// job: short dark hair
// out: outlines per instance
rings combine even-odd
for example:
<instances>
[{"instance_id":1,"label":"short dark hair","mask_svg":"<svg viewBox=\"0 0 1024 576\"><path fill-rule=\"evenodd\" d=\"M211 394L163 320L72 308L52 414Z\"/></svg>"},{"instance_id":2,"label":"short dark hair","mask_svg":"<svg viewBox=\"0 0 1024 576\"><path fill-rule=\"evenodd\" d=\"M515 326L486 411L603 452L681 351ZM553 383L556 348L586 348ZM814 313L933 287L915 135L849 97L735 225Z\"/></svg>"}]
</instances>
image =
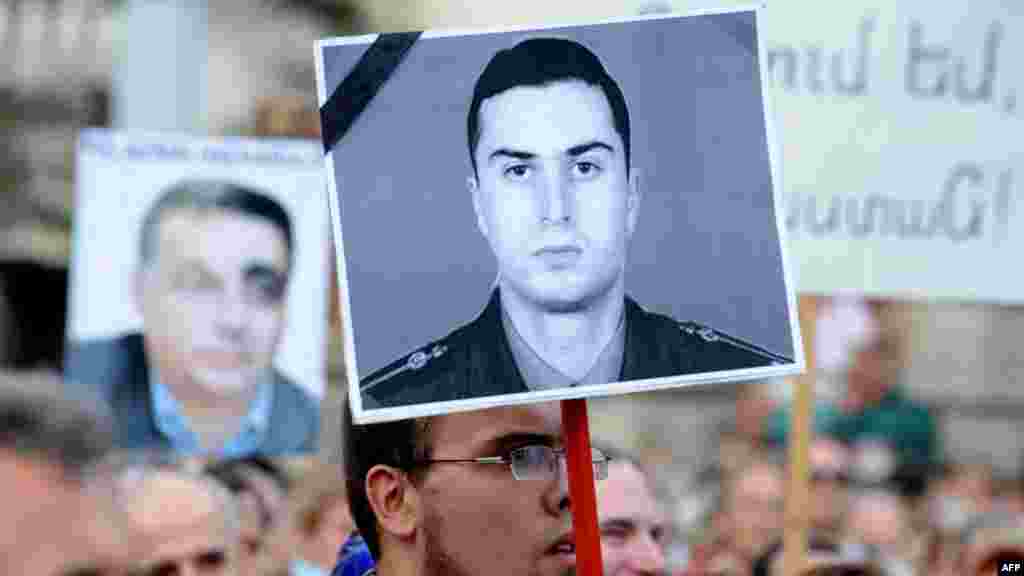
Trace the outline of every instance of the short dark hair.
<instances>
[{"instance_id":1,"label":"short dark hair","mask_svg":"<svg viewBox=\"0 0 1024 576\"><path fill-rule=\"evenodd\" d=\"M142 225L139 242L139 261L144 264L151 262L156 255L158 227L166 213L176 210L220 210L243 215L267 221L280 231L284 238L290 266L292 260L294 237L290 218L284 207L267 193L250 186L228 181L192 179L184 179L176 182L164 190L145 216Z\"/></svg>"},{"instance_id":2,"label":"short dark hair","mask_svg":"<svg viewBox=\"0 0 1024 576\"><path fill-rule=\"evenodd\" d=\"M484 100L516 87L541 87L563 81L577 80L601 89L609 102L615 128L623 140L627 174L630 166L630 120L624 95L618 84L607 72L600 60L590 49L575 41L559 38L533 38L521 42L511 48L501 50L494 55L476 81L467 118L467 132L469 153L474 175L477 171L475 152L481 132L479 110Z\"/></svg>"},{"instance_id":3,"label":"short dark hair","mask_svg":"<svg viewBox=\"0 0 1024 576\"><path fill-rule=\"evenodd\" d=\"M43 372L0 373L0 451L8 451L16 456L51 463L60 468L68 479L83 481L114 449L115 436L110 414L98 399L86 393L78 387L65 385L58 376Z\"/></svg>"},{"instance_id":4,"label":"short dark hair","mask_svg":"<svg viewBox=\"0 0 1024 576\"><path fill-rule=\"evenodd\" d=\"M256 495L261 508L263 529L269 528L273 520L273 513L268 504L262 497L250 478L251 473L261 474L269 478L281 492L287 494L289 487L289 482L285 473L268 458L261 455L250 455L250 456L227 458L213 461L206 464L203 469L203 474L215 480L232 494L237 495L248 492Z\"/></svg>"},{"instance_id":5,"label":"short dark hair","mask_svg":"<svg viewBox=\"0 0 1024 576\"><path fill-rule=\"evenodd\" d=\"M255 470L272 480L279 490L286 494L291 488L291 480L283 469L269 457L261 454L251 454L245 456L225 458L209 463L206 467L207 472L216 476L221 474L226 479L237 472L241 472L247 469ZM232 488L233 491L243 491L243 488Z\"/></svg>"},{"instance_id":6,"label":"short dark hair","mask_svg":"<svg viewBox=\"0 0 1024 576\"><path fill-rule=\"evenodd\" d=\"M346 401L343 406L343 434L346 490L352 517L373 558L379 562L381 551L376 517L370 505L366 489L367 474L375 465L385 465L409 472L412 481L417 482L420 478L416 463L430 458L431 444L429 436L430 418L420 418L361 425L355 423Z\"/></svg>"}]
</instances>

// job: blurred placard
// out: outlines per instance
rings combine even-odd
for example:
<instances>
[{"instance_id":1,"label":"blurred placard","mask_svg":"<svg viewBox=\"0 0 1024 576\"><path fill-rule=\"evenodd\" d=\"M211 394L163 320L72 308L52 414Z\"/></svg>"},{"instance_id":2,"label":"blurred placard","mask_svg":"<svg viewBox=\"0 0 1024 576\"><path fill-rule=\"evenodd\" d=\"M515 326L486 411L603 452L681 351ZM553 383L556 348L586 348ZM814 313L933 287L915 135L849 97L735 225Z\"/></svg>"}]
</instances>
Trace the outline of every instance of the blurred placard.
<instances>
[{"instance_id":1,"label":"blurred placard","mask_svg":"<svg viewBox=\"0 0 1024 576\"><path fill-rule=\"evenodd\" d=\"M1017 208L1024 190L1024 70L1017 60L1024 51L1024 4L1004 0L965 2L869 2L847 3L771 2L765 13L767 58L781 133L783 185L787 227L795 261L798 289L805 293L855 292L883 296L1005 302L1024 301L1024 272L1014 264L1024 248L1023 212Z\"/></svg>"}]
</instances>

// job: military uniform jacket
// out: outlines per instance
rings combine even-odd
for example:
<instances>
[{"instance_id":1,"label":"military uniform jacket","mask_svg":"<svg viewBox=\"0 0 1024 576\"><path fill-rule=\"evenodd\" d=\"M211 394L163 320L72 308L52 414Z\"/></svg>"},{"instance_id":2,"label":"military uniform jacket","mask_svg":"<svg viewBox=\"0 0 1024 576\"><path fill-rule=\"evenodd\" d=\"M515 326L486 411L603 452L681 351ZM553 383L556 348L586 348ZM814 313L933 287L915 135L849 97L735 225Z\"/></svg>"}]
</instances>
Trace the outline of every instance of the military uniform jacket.
<instances>
[{"instance_id":1,"label":"military uniform jacket","mask_svg":"<svg viewBox=\"0 0 1024 576\"><path fill-rule=\"evenodd\" d=\"M517 367L503 327L500 294L496 288L483 312L473 321L364 378L361 382L363 406L368 409L476 398L529 391ZM790 363L791 360L693 322L678 322L666 316L647 312L627 295L625 303L625 335L623 359L619 382Z\"/></svg>"}]
</instances>

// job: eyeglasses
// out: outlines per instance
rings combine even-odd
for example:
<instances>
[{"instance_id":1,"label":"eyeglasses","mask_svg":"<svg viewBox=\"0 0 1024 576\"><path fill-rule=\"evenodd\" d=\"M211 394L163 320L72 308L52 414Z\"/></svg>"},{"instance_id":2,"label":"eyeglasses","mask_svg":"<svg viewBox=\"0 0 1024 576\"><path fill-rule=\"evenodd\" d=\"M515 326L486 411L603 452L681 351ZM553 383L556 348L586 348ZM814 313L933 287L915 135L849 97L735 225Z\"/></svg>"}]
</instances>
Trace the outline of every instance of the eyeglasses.
<instances>
[{"instance_id":1,"label":"eyeglasses","mask_svg":"<svg viewBox=\"0 0 1024 576\"><path fill-rule=\"evenodd\" d=\"M566 457L565 449L557 449L543 445L532 445L518 448L510 451L504 456L481 457L462 459L434 459L417 461L418 464L451 463L501 464L510 466L513 477L517 480L550 480L555 478L559 469L558 460ZM591 450L595 480L602 480L607 477L608 465L611 459L600 450L595 448Z\"/></svg>"}]
</instances>

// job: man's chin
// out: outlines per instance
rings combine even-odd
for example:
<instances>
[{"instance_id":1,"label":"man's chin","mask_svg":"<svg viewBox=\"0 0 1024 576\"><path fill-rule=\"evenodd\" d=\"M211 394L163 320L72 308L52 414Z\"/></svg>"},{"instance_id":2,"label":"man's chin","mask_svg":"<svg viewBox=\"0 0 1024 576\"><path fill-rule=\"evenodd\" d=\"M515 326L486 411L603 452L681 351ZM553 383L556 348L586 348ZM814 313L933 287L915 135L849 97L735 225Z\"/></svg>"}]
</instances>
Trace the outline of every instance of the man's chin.
<instances>
[{"instance_id":1,"label":"man's chin","mask_svg":"<svg viewBox=\"0 0 1024 576\"><path fill-rule=\"evenodd\" d=\"M537 274L521 282L513 281L505 284L540 309L555 314L567 314L583 312L590 308L614 287L614 278L599 279L576 273L568 274Z\"/></svg>"},{"instance_id":2,"label":"man's chin","mask_svg":"<svg viewBox=\"0 0 1024 576\"><path fill-rule=\"evenodd\" d=\"M595 297L592 290L588 290L576 283L568 281L562 282L545 281L547 282L537 282L527 286L522 286L523 290L515 290L537 308L550 313L561 314L577 313L586 310L593 301Z\"/></svg>"},{"instance_id":3,"label":"man's chin","mask_svg":"<svg viewBox=\"0 0 1024 576\"><path fill-rule=\"evenodd\" d=\"M193 379L205 393L220 396L232 396L248 390L252 385L253 378L249 373L236 370L224 370L204 369L195 373Z\"/></svg>"}]
</instances>

